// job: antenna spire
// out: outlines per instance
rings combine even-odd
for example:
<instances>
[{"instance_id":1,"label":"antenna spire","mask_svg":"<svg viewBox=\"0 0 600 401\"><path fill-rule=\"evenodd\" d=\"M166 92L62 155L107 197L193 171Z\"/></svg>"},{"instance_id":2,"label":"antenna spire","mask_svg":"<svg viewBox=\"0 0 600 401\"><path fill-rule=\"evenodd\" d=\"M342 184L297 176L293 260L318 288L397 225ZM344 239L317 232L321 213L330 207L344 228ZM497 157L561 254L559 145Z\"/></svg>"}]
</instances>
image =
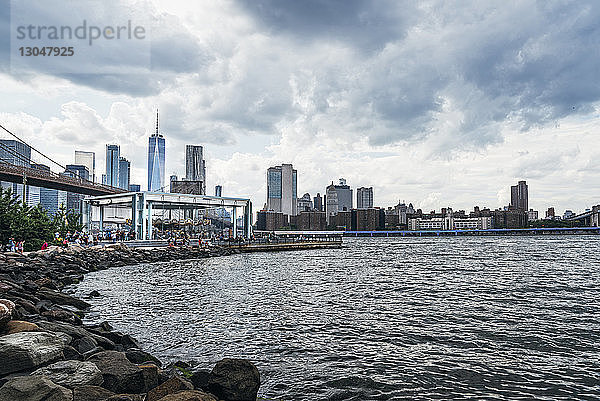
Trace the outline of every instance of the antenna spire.
<instances>
[{"instance_id":1,"label":"antenna spire","mask_svg":"<svg viewBox=\"0 0 600 401\"><path fill-rule=\"evenodd\" d=\"M157 107L156 127L156 133L158 136L159 132L159 111Z\"/></svg>"}]
</instances>

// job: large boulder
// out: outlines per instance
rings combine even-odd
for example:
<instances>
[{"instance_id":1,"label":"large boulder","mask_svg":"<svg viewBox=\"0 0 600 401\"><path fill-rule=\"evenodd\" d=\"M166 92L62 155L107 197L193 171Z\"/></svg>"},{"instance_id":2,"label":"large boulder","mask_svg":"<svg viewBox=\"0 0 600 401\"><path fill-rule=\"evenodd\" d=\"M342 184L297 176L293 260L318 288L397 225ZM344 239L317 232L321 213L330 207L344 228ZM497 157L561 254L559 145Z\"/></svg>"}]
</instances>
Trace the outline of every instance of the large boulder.
<instances>
[{"instance_id":1,"label":"large boulder","mask_svg":"<svg viewBox=\"0 0 600 401\"><path fill-rule=\"evenodd\" d=\"M61 292L46 288L42 288L37 292L36 296L42 299L46 299L56 304L61 305L68 305L73 306L80 309L85 309L90 307L91 305L84 301Z\"/></svg>"},{"instance_id":2,"label":"large boulder","mask_svg":"<svg viewBox=\"0 0 600 401\"><path fill-rule=\"evenodd\" d=\"M80 386L73 389L73 401L103 401L116 394L108 390L98 386L84 385L85 386Z\"/></svg>"},{"instance_id":3,"label":"large boulder","mask_svg":"<svg viewBox=\"0 0 600 401\"><path fill-rule=\"evenodd\" d=\"M66 341L56 334L43 332L21 332L0 337L0 371L0 375L2 375L23 370L35 368L45 363L51 362L63 358L63 349Z\"/></svg>"},{"instance_id":4,"label":"large boulder","mask_svg":"<svg viewBox=\"0 0 600 401\"><path fill-rule=\"evenodd\" d=\"M192 390L186 390L188 391L183 391L173 394L168 395L160 399L160 401L218 401L213 395L205 393L200 391Z\"/></svg>"},{"instance_id":5,"label":"large boulder","mask_svg":"<svg viewBox=\"0 0 600 401\"><path fill-rule=\"evenodd\" d=\"M103 382L103 377L101 372L95 364L90 362L83 362L75 360L66 360L57 362L33 372L32 375L45 375L53 382L62 386L73 389L78 386L87 385L101 385Z\"/></svg>"},{"instance_id":6,"label":"large boulder","mask_svg":"<svg viewBox=\"0 0 600 401\"><path fill-rule=\"evenodd\" d=\"M210 374L208 384L209 391L220 399L227 401L255 401L260 384L260 375L258 370L249 360L227 358L217 362Z\"/></svg>"},{"instance_id":7,"label":"large boulder","mask_svg":"<svg viewBox=\"0 0 600 401\"><path fill-rule=\"evenodd\" d=\"M73 341L72 345L78 352L83 354L93 349L98 346L98 344L96 340L90 336L86 336Z\"/></svg>"},{"instance_id":8,"label":"large boulder","mask_svg":"<svg viewBox=\"0 0 600 401\"><path fill-rule=\"evenodd\" d=\"M29 322L25 321L15 320L11 320L6 324L5 329L5 334L13 334L22 332L41 331L41 329L34 323Z\"/></svg>"},{"instance_id":9,"label":"large boulder","mask_svg":"<svg viewBox=\"0 0 600 401\"><path fill-rule=\"evenodd\" d=\"M0 389L0 401L73 401L73 395L71 390L56 384L43 375L37 375L35 376L23 376L12 379L5 384Z\"/></svg>"},{"instance_id":10,"label":"large boulder","mask_svg":"<svg viewBox=\"0 0 600 401\"><path fill-rule=\"evenodd\" d=\"M115 351L105 351L94 354L87 361L94 363L100 370L104 380L103 387L115 393L143 393L147 391L142 370L137 366L129 361L126 357L124 353Z\"/></svg>"},{"instance_id":11,"label":"large boulder","mask_svg":"<svg viewBox=\"0 0 600 401\"><path fill-rule=\"evenodd\" d=\"M147 395L146 401L157 401L168 395L184 390L193 390L194 388L193 384L177 376L174 376L165 382L150 390Z\"/></svg>"}]
</instances>

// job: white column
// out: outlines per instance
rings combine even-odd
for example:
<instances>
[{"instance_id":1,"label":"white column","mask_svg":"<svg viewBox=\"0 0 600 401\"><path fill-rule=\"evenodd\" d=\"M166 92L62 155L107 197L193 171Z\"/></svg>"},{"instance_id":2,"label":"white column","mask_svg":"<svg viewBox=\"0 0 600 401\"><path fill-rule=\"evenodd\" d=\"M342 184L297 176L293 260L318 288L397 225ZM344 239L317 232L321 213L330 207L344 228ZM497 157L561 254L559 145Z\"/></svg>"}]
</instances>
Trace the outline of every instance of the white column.
<instances>
[{"instance_id":1,"label":"white column","mask_svg":"<svg viewBox=\"0 0 600 401\"><path fill-rule=\"evenodd\" d=\"M102 231L103 231L104 215L104 206L100 206L100 210L99 217L100 215L99 222L99 230Z\"/></svg>"},{"instance_id":2,"label":"white column","mask_svg":"<svg viewBox=\"0 0 600 401\"><path fill-rule=\"evenodd\" d=\"M237 210L236 206L233 206L232 209L232 213L233 233L233 237L236 238L237 236L237 224L236 219L237 221L236 208Z\"/></svg>"},{"instance_id":3,"label":"white column","mask_svg":"<svg viewBox=\"0 0 600 401\"><path fill-rule=\"evenodd\" d=\"M147 225L148 237L147 239L151 240L153 239L152 230L153 232L152 219L152 202L148 201L147 204L148 215L147 218Z\"/></svg>"}]
</instances>

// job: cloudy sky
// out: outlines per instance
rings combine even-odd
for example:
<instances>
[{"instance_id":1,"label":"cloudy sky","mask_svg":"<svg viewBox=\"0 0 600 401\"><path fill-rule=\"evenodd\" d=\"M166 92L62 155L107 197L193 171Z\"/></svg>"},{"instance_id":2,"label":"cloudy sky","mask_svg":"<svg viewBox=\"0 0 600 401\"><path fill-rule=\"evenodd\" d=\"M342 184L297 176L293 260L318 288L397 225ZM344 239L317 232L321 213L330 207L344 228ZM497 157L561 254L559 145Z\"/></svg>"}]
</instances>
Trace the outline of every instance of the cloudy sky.
<instances>
[{"instance_id":1,"label":"cloudy sky","mask_svg":"<svg viewBox=\"0 0 600 401\"><path fill-rule=\"evenodd\" d=\"M352 187L373 186L376 205L388 207L403 199L427 211L447 206L470 210L475 205L497 208L509 203L509 187L521 179L529 182L530 206L543 212L549 206L580 211L600 201L600 3L594 1L432 1L286 0L222 1L154 0L142 8L151 27L151 62L125 57L120 74L85 73L81 74L52 73L42 66L26 71L10 67L10 9L8 0L0 0L0 123L64 163L72 163L75 149L96 151L98 177L104 170L104 144L119 143L123 155L132 161L132 181L146 187L147 137L153 129L155 107L161 110L161 128L166 138L167 174L184 175L184 144L205 145L208 189L221 183L225 195L251 197L257 209L265 203L266 167L291 162L298 171L298 194L323 192L328 183L343 176ZM117 22L131 2L114 0L101 11ZM74 2L64 1L62 8L41 2L35 13L68 13Z\"/></svg>"}]
</instances>

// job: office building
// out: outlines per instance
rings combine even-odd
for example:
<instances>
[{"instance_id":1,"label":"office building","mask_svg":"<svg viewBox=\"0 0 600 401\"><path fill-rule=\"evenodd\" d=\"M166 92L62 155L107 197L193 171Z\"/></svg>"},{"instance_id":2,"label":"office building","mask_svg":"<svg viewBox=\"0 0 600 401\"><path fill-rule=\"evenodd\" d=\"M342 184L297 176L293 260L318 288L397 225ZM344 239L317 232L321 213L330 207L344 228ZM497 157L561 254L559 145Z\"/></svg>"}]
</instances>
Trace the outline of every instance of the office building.
<instances>
[{"instance_id":1,"label":"office building","mask_svg":"<svg viewBox=\"0 0 600 401\"><path fill-rule=\"evenodd\" d=\"M26 144L16 140L0 140L0 161L18 166L30 167L31 163L31 148ZM18 199L22 202L27 202L27 188L24 188L22 184L6 182L1 182L2 188L11 190L14 197Z\"/></svg>"},{"instance_id":2,"label":"office building","mask_svg":"<svg viewBox=\"0 0 600 401\"><path fill-rule=\"evenodd\" d=\"M333 182L326 188L325 205L328 225L330 222L330 217L333 216L342 211L350 211L353 207L353 202L352 189L347 184L345 178L339 178L339 185L334 185Z\"/></svg>"},{"instance_id":3,"label":"office building","mask_svg":"<svg viewBox=\"0 0 600 401\"><path fill-rule=\"evenodd\" d=\"M215 196L218 197L222 197L222 186L220 185L216 185L215 188Z\"/></svg>"},{"instance_id":4,"label":"office building","mask_svg":"<svg viewBox=\"0 0 600 401\"><path fill-rule=\"evenodd\" d=\"M130 184L129 187L129 191L132 192L140 192L141 190L141 186L138 184Z\"/></svg>"},{"instance_id":5,"label":"office building","mask_svg":"<svg viewBox=\"0 0 600 401\"><path fill-rule=\"evenodd\" d=\"M119 145L112 145L106 144L106 172L104 176L103 184L108 185L114 187L119 187L119 169L120 149Z\"/></svg>"},{"instance_id":6,"label":"office building","mask_svg":"<svg viewBox=\"0 0 600 401\"><path fill-rule=\"evenodd\" d=\"M283 164L280 166L270 167L267 171L267 210L271 211L280 212L291 217L297 215L297 172L291 164Z\"/></svg>"},{"instance_id":7,"label":"office building","mask_svg":"<svg viewBox=\"0 0 600 401\"><path fill-rule=\"evenodd\" d=\"M203 157L203 147L195 145L186 145L186 180L206 182L206 170L205 161ZM203 189L203 193L205 193L205 186Z\"/></svg>"},{"instance_id":8,"label":"office building","mask_svg":"<svg viewBox=\"0 0 600 401\"><path fill-rule=\"evenodd\" d=\"M0 140L0 161L18 166L30 167L31 163L31 147L25 143L15 140Z\"/></svg>"},{"instance_id":9,"label":"office building","mask_svg":"<svg viewBox=\"0 0 600 401\"><path fill-rule=\"evenodd\" d=\"M357 189L357 209L368 209L373 207L373 187L361 187Z\"/></svg>"},{"instance_id":10,"label":"office building","mask_svg":"<svg viewBox=\"0 0 600 401\"><path fill-rule=\"evenodd\" d=\"M511 204L512 208L525 211L529 211L528 204L528 186L525 181L519 181L517 185L511 187Z\"/></svg>"},{"instance_id":11,"label":"office building","mask_svg":"<svg viewBox=\"0 0 600 401\"><path fill-rule=\"evenodd\" d=\"M313 206L316 211L324 211L323 208L323 200L319 192L317 194L313 199Z\"/></svg>"},{"instance_id":12,"label":"office building","mask_svg":"<svg viewBox=\"0 0 600 401\"><path fill-rule=\"evenodd\" d=\"M118 187L123 189L128 190L130 182L130 161L129 161L123 157L120 157L119 160Z\"/></svg>"},{"instance_id":13,"label":"office building","mask_svg":"<svg viewBox=\"0 0 600 401\"><path fill-rule=\"evenodd\" d=\"M89 174L89 180L96 182L95 171L95 153L93 152L81 151L75 150L74 165L82 165L87 167Z\"/></svg>"},{"instance_id":14,"label":"office building","mask_svg":"<svg viewBox=\"0 0 600 401\"><path fill-rule=\"evenodd\" d=\"M546 214L545 218L548 219L554 219L555 217L555 211L554 207L549 207L546 212Z\"/></svg>"},{"instance_id":15,"label":"office building","mask_svg":"<svg viewBox=\"0 0 600 401\"><path fill-rule=\"evenodd\" d=\"M87 166L75 164L70 164L65 166L66 167L66 171L73 173L71 174L67 174L70 176L76 178L74 177L80 178L83 180L89 180L90 178L90 174L88 169Z\"/></svg>"},{"instance_id":16,"label":"office building","mask_svg":"<svg viewBox=\"0 0 600 401\"><path fill-rule=\"evenodd\" d=\"M156 132L149 137L148 156L148 191L158 192L159 191L164 191L165 183L165 140L162 134L159 133L159 116L157 110L156 127Z\"/></svg>"}]
</instances>

